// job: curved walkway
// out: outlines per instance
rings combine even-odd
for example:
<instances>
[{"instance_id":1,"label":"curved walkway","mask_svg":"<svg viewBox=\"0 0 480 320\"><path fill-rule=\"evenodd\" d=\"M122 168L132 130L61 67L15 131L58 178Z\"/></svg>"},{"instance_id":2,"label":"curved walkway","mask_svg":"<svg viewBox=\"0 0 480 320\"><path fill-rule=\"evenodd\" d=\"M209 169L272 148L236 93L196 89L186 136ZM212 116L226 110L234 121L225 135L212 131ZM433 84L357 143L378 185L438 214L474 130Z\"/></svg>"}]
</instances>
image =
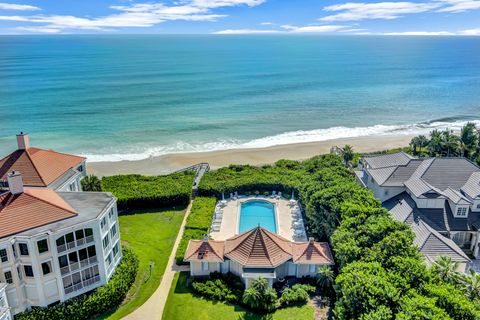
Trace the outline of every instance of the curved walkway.
<instances>
[{"instance_id":1,"label":"curved walkway","mask_svg":"<svg viewBox=\"0 0 480 320\"><path fill-rule=\"evenodd\" d=\"M142 305L133 312L122 319L128 320L161 320L163 312L174 276L176 271L187 271L188 266L176 266L175 259L176 252L183 235L187 218L190 213L192 201L187 208L178 234L173 247L164 273L159 286L150 298Z\"/></svg>"}]
</instances>

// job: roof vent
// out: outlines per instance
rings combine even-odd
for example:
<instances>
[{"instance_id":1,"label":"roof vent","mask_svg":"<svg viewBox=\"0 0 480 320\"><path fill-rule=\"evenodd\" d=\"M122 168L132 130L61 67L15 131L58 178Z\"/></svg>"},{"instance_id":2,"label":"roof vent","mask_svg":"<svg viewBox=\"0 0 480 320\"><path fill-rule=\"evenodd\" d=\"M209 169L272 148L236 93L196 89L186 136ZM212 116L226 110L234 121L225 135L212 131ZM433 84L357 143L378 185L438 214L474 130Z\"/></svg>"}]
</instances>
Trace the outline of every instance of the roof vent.
<instances>
[{"instance_id":1,"label":"roof vent","mask_svg":"<svg viewBox=\"0 0 480 320\"><path fill-rule=\"evenodd\" d=\"M203 242L208 242L209 240L208 234L207 236L206 233L203 237Z\"/></svg>"},{"instance_id":2,"label":"roof vent","mask_svg":"<svg viewBox=\"0 0 480 320\"><path fill-rule=\"evenodd\" d=\"M29 136L28 133L20 132L21 133L16 135L18 148L20 150L25 150L30 148Z\"/></svg>"},{"instance_id":3,"label":"roof vent","mask_svg":"<svg viewBox=\"0 0 480 320\"><path fill-rule=\"evenodd\" d=\"M309 243L314 243L314 238L313 237L309 237Z\"/></svg>"},{"instance_id":4,"label":"roof vent","mask_svg":"<svg viewBox=\"0 0 480 320\"><path fill-rule=\"evenodd\" d=\"M8 184L10 192L14 195L20 194L24 192L23 181L21 173L17 171L12 171L7 177Z\"/></svg>"}]
</instances>

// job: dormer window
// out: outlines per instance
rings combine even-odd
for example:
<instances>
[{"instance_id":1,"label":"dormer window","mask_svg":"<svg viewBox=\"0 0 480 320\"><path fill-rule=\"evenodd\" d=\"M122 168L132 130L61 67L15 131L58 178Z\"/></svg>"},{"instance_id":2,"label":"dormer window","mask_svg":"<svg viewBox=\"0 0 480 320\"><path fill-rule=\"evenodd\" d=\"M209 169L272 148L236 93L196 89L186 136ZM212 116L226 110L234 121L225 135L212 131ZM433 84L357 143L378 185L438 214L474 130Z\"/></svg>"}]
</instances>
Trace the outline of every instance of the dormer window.
<instances>
[{"instance_id":1,"label":"dormer window","mask_svg":"<svg viewBox=\"0 0 480 320\"><path fill-rule=\"evenodd\" d=\"M465 207L458 207L457 209L456 216L459 217L466 217L467 215L467 208Z\"/></svg>"}]
</instances>

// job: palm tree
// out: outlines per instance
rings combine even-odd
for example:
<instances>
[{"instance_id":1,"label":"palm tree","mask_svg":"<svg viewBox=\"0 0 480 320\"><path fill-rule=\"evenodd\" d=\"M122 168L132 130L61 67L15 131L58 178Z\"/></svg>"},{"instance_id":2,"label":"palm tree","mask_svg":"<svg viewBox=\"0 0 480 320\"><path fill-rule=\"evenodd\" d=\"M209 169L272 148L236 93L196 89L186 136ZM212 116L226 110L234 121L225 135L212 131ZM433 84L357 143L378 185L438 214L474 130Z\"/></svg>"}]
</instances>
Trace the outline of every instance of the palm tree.
<instances>
[{"instance_id":1,"label":"palm tree","mask_svg":"<svg viewBox=\"0 0 480 320\"><path fill-rule=\"evenodd\" d=\"M344 146L343 151L343 159L346 165L348 165L351 160L353 159L354 155L353 147L352 146L347 144L347 145Z\"/></svg>"},{"instance_id":2,"label":"palm tree","mask_svg":"<svg viewBox=\"0 0 480 320\"><path fill-rule=\"evenodd\" d=\"M446 152L447 157L448 156L455 155L459 148L459 140L458 136L454 135L453 132L448 129L447 129L442 132L442 135L444 142L443 144Z\"/></svg>"},{"instance_id":3,"label":"palm tree","mask_svg":"<svg viewBox=\"0 0 480 320\"><path fill-rule=\"evenodd\" d=\"M469 269L469 275L465 276L464 280L465 290L467 295L470 299L475 300L480 299L480 274L479 274L472 269Z\"/></svg>"},{"instance_id":4,"label":"palm tree","mask_svg":"<svg viewBox=\"0 0 480 320\"><path fill-rule=\"evenodd\" d=\"M243 303L250 307L250 308L255 309L259 308L261 303L261 297L260 292L253 287L250 287L244 291L242 301L243 299Z\"/></svg>"},{"instance_id":5,"label":"palm tree","mask_svg":"<svg viewBox=\"0 0 480 320\"><path fill-rule=\"evenodd\" d=\"M277 295L275 290L269 287L268 282L265 278L259 278L252 281L251 287L245 290L242 298L243 302L248 306L253 309L257 309L261 311L271 311L276 308L278 303L277 299Z\"/></svg>"},{"instance_id":6,"label":"palm tree","mask_svg":"<svg viewBox=\"0 0 480 320\"><path fill-rule=\"evenodd\" d=\"M81 182L82 190L85 191L101 191L101 183L100 179L96 176L92 174L90 174L82 179Z\"/></svg>"},{"instance_id":7,"label":"palm tree","mask_svg":"<svg viewBox=\"0 0 480 320\"><path fill-rule=\"evenodd\" d=\"M413 149L413 152L416 156L417 152L417 147L419 147L418 142L418 136L412 138L409 144L412 149Z\"/></svg>"},{"instance_id":8,"label":"palm tree","mask_svg":"<svg viewBox=\"0 0 480 320\"><path fill-rule=\"evenodd\" d=\"M467 157L471 156L476 150L479 142L479 138L477 130L475 124L470 122L463 126L460 132L460 143L462 154L462 156Z\"/></svg>"},{"instance_id":9,"label":"palm tree","mask_svg":"<svg viewBox=\"0 0 480 320\"><path fill-rule=\"evenodd\" d=\"M460 262L455 261L454 262L450 256L442 256L434 263L433 268L434 273L436 273L442 280L447 282L456 283L459 277L459 275L456 270L457 270Z\"/></svg>"},{"instance_id":10,"label":"palm tree","mask_svg":"<svg viewBox=\"0 0 480 320\"><path fill-rule=\"evenodd\" d=\"M430 132L430 140L428 144L428 148L430 156L435 156L439 154L441 154L443 147L443 138L441 132L436 129Z\"/></svg>"},{"instance_id":11,"label":"palm tree","mask_svg":"<svg viewBox=\"0 0 480 320\"><path fill-rule=\"evenodd\" d=\"M413 152L416 156L416 153L417 155L419 150L416 148L423 148L427 146L429 142L425 135L418 135L420 136L413 137L410 143L411 148L413 149Z\"/></svg>"},{"instance_id":12,"label":"palm tree","mask_svg":"<svg viewBox=\"0 0 480 320\"><path fill-rule=\"evenodd\" d=\"M318 270L317 275L317 283L323 292L328 293L330 293L334 283L335 279L334 273L331 267L327 266L323 266Z\"/></svg>"}]
</instances>

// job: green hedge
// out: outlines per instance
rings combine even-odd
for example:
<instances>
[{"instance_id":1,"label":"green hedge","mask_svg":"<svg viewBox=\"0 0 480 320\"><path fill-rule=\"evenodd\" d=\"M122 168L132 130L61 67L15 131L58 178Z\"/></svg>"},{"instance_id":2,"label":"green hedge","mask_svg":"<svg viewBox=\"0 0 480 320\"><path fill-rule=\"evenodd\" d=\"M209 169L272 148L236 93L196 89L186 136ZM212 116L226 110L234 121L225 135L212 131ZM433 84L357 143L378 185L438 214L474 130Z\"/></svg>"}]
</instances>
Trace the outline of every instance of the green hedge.
<instances>
[{"instance_id":1,"label":"green hedge","mask_svg":"<svg viewBox=\"0 0 480 320\"><path fill-rule=\"evenodd\" d=\"M211 225L212 218L216 203L216 198L212 197L197 197L193 202L191 210L186 223L184 233L176 253L176 264L187 264L183 262L184 255L188 245L189 240L196 239L198 240L203 238Z\"/></svg>"},{"instance_id":2,"label":"green hedge","mask_svg":"<svg viewBox=\"0 0 480 320\"><path fill-rule=\"evenodd\" d=\"M83 295L53 306L45 308L34 308L30 311L18 314L15 318L17 320L48 320L52 319L59 320L87 320L110 310L120 305L134 281L138 270L138 260L134 253L129 249L124 247L122 250L122 261L117 267L115 272L107 284L94 290L92 293Z\"/></svg>"},{"instance_id":3,"label":"green hedge","mask_svg":"<svg viewBox=\"0 0 480 320\"><path fill-rule=\"evenodd\" d=\"M135 174L125 175L108 176L102 178L102 187L103 191L111 192L118 200L117 204L120 209L134 209L157 208L186 205L190 202L193 182L195 176L193 172L189 172L176 173L163 176L144 176Z\"/></svg>"}]
</instances>

